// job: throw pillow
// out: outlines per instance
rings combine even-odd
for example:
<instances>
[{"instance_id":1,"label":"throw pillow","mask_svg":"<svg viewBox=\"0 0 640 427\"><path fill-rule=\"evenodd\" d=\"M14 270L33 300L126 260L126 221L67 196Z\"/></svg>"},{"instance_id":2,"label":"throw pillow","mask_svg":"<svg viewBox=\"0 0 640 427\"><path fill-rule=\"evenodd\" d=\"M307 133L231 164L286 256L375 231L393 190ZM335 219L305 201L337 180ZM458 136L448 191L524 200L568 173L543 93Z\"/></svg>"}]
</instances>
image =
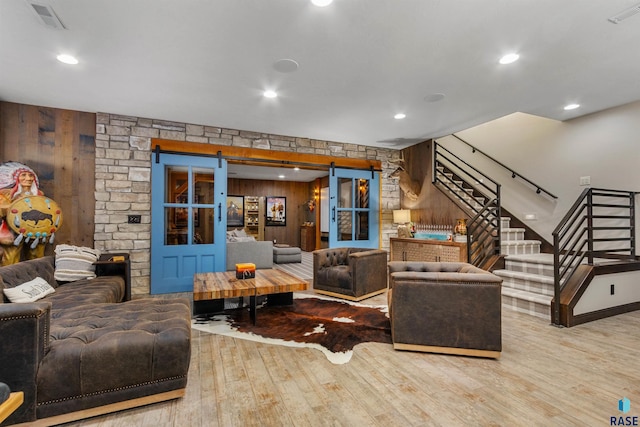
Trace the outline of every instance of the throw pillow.
<instances>
[{"instance_id":1,"label":"throw pillow","mask_svg":"<svg viewBox=\"0 0 640 427\"><path fill-rule=\"evenodd\" d=\"M12 288L5 288L3 291L7 298L13 303L27 303L36 301L56 291L46 280L40 277L34 279Z\"/></svg>"},{"instance_id":2,"label":"throw pillow","mask_svg":"<svg viewBox=\"0 0 640 427\"><path fill-rule=\"evenodd\" d=\"M99 250L86 247L80 247L63 244L59 244L55 250L56 256L54 278L58 281L73 281L88 278L95 278L95 263L101 254Z\"/></svg>"}]
</instances>

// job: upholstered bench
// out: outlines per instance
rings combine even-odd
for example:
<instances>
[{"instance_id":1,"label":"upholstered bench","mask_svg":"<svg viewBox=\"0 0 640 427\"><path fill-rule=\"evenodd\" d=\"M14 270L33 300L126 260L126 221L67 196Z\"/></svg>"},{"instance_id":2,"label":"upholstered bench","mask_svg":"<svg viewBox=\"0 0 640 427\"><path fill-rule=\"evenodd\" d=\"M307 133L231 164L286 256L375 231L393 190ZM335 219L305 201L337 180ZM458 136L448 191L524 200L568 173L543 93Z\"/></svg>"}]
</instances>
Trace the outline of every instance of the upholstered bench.
<instances>
[{"instance_id":1,"label":"upholstered bench","mask_svg":"<svg viewBox=\"0 0 640 427\"><path fill-rule=\"evenodd\" d=\"M289 263L301 263L301 249L297 247L277 245L273 247L273 262L278 264Z\"/></svg>"}]
</instances>

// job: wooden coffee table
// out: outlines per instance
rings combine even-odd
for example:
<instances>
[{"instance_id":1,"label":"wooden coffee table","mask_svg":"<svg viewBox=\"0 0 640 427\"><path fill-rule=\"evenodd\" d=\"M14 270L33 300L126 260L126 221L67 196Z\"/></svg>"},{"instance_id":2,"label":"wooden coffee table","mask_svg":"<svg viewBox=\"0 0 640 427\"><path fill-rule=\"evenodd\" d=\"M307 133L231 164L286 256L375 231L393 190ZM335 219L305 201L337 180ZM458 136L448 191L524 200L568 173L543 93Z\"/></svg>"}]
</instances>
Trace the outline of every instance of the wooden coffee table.
<instances>
[{"instance_id":1,"label":"wooden coffee table","mask_svg":"<svg viewBox=\"0 0 640 427\"><path fill-rule=\"evenodd\" d=\"M193 293L194 305L194 314L210 313L216 311L224 311L224 298L250 297L250 316L254 325L256 321L256 296L269 295L267 299L267 305L293 305L293 292L307 289L308 283L283 271L275 269L260 269L256 271L256 277L249 279L236 279L234 271L200 273L194 274L194 289Z\"/></svg>"}]
</instances>

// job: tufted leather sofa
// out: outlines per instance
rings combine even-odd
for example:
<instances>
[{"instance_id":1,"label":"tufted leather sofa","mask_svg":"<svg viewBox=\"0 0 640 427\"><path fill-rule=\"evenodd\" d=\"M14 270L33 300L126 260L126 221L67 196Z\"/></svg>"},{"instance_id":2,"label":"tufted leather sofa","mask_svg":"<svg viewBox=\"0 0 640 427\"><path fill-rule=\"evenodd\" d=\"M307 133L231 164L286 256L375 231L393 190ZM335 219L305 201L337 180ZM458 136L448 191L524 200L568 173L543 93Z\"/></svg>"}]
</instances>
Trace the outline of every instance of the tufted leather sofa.
<instances>
[{"instance_id":1,"label":"tufted leather sofa","mask_svg":"<svg viewBox=\"0 0 640 427\"><path fill-rule=\"evenodd\" d=\"M313 251L313 287L315 292L351 300L358 301L386 291L387 285L387 273L386 269L387 259L387 254L386 250L355 248L332 248Z\"/></svg>"},{"instance_id":2,"label":"tufted leather sofa","mask_svg":"<svg viewBox=\"0 0 640 427\"><path fill-rule=\"evenodd\" d=\"M501 327L501 287L502 279L491 273L467 263L451 262L407 262L393 261L388 263L389 284L388 303L394 349L422 351L484 357L498 358L502 350Z\"/></svg>"},{"instance_id":3,"label":"tufted leather sofa","mask_svg":"<svg viewBox=\"0 0 640 427\"><path fill-rule=\"evenodd\" d=\"M13 287L37 277L42 277L55 288L55 292L34 303L11 303L5 298L0 305L0 379L14 391L24 391L25 402L2 425L38 421L43 425L51 425L182 396L186 386L190 357L190 301L183 299L140 299L124 302L125 288L124 278L117 276L106 276L59 284L54 279L54 257L45 257L0 268L0 288Z\"/></svg>"}]
</instances>

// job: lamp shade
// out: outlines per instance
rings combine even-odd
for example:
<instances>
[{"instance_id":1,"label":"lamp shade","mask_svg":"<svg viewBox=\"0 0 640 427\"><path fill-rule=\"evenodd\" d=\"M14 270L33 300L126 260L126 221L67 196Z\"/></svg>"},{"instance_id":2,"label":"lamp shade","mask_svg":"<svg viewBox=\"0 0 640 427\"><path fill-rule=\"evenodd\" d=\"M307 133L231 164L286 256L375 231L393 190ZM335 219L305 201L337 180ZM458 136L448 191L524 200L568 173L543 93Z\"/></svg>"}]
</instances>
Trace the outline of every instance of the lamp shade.
<instances>
[{"instance_id":1,"label":"lamp shade","mask_svg":"<svg viewBox=\"0 0 640 427\"><path fill-rule=\"evenodd\" d=\"M411 222L411 211L408 209L402 209L398 210L393 210L393 222L399 224L405 224Z\"/></svg>"}]
</instances>

